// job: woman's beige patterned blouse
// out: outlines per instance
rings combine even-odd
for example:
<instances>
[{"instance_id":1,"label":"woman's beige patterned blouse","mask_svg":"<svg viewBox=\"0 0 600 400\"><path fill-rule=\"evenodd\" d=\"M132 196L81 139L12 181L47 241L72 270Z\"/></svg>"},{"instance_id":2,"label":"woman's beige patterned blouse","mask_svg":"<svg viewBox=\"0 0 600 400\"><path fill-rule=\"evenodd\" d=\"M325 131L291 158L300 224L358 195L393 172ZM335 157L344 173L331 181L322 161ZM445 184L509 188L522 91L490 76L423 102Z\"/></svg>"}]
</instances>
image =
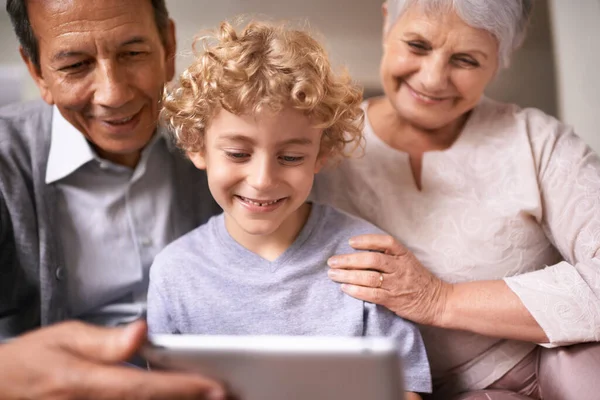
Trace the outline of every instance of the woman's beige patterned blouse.
<instances>
[{"instance_id":1,"label":"woman's beige patterned blouse","mask_svg":"<svg viewBox=\"0 0 600 400\"><path fill-rule=\"evenodd\" d=\"M568 127L538 110L498 103L484 98L475 109L457 141L448 150L427 152L423 158L422 191L415 186L407 154L390 148L374 134L368 120L365 128L366 148L364 157L346 160L335 169L323 172L317 177L314 192L315 200L328 203L364 218L390 233L411 249L424 265L440 277L450 282L497 279L504 279L543 328L553 345L600 340L600 159ZM485 387L503 375L533 349L534 344L484 337L476 334L421 327L430 358L435 385L441 394Z\"/></svg>"}]
</instances>

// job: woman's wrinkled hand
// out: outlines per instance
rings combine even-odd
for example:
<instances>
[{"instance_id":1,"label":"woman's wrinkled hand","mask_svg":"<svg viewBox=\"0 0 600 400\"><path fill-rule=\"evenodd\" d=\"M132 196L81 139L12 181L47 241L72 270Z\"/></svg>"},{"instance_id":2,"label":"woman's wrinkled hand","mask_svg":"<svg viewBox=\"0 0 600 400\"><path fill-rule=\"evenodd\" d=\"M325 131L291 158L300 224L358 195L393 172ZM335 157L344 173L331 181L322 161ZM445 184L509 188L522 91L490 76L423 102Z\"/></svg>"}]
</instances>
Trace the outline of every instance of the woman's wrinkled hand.
<instances>
[{"instance_id":1,"label":"woman's wrinkled hand","mask_svg":"<svg viewBox=\"0 0 600 400\"><path fill-rule=\"evenodd\" d=\"M406 319L425 325L434 325L441 320L445 307L445 303L452 289L452 285L444 282L435 276L422 265L413 254L392 237L388 235L369 234L350 238L350 245L361 252L331 257L328 262L330 269L328 273L330 278L334 281L342 284L342 290L349 295L359 299L384 306Z\"/></svg>"}]
</instances>

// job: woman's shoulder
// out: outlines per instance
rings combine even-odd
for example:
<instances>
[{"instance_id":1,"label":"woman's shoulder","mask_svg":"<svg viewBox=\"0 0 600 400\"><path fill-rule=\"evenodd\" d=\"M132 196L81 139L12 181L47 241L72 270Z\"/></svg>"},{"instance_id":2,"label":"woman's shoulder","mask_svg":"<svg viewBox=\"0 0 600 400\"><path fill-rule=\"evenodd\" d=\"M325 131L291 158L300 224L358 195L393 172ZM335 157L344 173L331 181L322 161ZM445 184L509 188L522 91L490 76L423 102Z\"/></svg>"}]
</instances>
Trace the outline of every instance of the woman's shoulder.
<instances>
[{"instance_id":1,"label":"woman's shoulder","mask_svg":"<svg viewBox=\"0 0 600 400\"><path fill-rule=\"evenodd\" d=\"M513 103L505 103L484 97L474 111L475 126L485 126L488 132L497 130L505 134L525 134L533 140L553 139L562 134L572 132L572 128L555 117L537 108L531 107L522 107Z\"/></svg>"}]
</instances>

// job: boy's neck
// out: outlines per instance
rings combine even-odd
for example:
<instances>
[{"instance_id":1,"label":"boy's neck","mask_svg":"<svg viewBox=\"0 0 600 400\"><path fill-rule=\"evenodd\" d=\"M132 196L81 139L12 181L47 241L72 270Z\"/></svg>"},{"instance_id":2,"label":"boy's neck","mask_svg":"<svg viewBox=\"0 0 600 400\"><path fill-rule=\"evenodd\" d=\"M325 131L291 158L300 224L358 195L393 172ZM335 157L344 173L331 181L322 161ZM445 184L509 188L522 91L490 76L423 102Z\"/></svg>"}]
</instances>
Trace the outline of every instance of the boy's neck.
<instances>
[{"instance_id":1,"label":"boy's neck","mask_svg":"<svg viewBox=\"0 0 600 400\"><path fill-rule=\"evenodd\" d=\"M305 203L300 207L283 222L277 230L268 235L253 235L249 234L243 230L225 214L225 226L231 237L244 247L250 251L269 261L273 261L283 254L293 243L306 223L310 214L312 206L311 203Z\"/></svg>"}]
</instances>

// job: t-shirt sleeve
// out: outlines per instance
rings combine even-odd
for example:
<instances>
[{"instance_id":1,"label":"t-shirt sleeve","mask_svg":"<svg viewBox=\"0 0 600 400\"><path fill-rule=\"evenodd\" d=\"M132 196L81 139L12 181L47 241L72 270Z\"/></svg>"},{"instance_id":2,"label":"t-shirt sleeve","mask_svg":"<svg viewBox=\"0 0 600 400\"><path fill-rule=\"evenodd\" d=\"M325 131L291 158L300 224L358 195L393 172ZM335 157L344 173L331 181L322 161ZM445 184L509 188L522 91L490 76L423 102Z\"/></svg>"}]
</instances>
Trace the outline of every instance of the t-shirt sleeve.
<instances>
[{"instance_id":1,"label":"t-shirt sleeve","mask_svg":"<svg viewBox=\"0 0 600 400\"><path fill-rule=\"evenodd\" d=\"M403 376L405 391L424 393L432 393L432 386L430 368L422 337L417 327L411 323L399 317L384 307L370 303L365 302L365 336L382 336L396 338L403 366Z\"/></svg>"},{"instance_id":2,"label":"t-shirt sleeve","mask_svg":"<svg viewBox=\"0 0 600 400\"><path fill-rule=\"evenodd\" d=\"M152 265L150 271L150 280L147 301L147 320L149 332L157 334L164 334L179 333L172 317L172 300L170 300L168 278L164 273L169 270L169 266L164 257L159 254Z\"/></svg>"}]
</instances>

